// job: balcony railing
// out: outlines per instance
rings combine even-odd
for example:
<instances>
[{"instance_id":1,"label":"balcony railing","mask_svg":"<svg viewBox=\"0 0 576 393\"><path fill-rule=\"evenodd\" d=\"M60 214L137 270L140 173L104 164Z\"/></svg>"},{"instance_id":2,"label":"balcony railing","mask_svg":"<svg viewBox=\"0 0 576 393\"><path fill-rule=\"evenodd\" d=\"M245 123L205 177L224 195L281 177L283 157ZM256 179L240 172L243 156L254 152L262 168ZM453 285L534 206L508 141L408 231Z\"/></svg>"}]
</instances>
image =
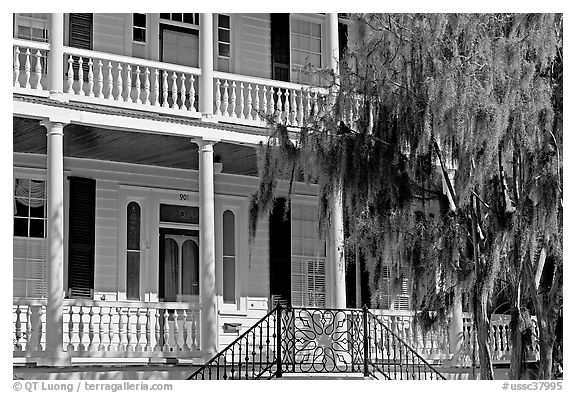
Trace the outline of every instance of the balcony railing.
<instances>
[{"instance_id":1,"label":"balcony railing","mask_svg":"<svg viewBox=\"0 0 576 393\"><path fill-rule=\"evenodd\" d=\"M63 88L66 100L175 115L200 119L199 106L199 82L202 77L202 69L70 47L64 47ZM214 71L213 79L212 115L216 121L262 127L266 126L268 120L284 123L289 126L303 126L309 118L319 113L326 103L328 89L285 82ZM49 96L48 73L58 71L46 69L50 52L49 44L23 40L13 40L13 80L14 92L31 95ZM350 108L350 117L353 110L359 111L357 106Z\"/></svg>"},{"instance_id":2,"label":"balcony railing","mask_svg":"<svg viewBox=\"0 0 576 393\"><path fill-rule=\"evenodd\" d=\"M148 358L155 357L188 358L199 357L200 326L199 317L200 305L178 302L99 301L66 299L64 303L63 346L69 357L108 358ZM45 349L46 315L46 299L24 299L14 298L13 313L13 347L14 357L24 357L31 358L40 357Z\"/></svg>"}]
</instances>

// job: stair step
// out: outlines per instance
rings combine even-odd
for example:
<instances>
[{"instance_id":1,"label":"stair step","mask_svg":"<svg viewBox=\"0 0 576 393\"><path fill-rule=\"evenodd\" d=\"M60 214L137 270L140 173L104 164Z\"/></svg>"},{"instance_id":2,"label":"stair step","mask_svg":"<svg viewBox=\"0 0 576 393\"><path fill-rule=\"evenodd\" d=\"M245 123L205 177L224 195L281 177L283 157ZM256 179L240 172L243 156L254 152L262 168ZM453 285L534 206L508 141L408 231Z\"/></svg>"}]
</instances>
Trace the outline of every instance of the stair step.
<instances>
[{"instance_id":1,"label":"stair step","mask_svg":"<svg viewBox=\"0 0 576 393\"><path fill-rule=\"evenodd\" d=\"M284 373L281 379L297 380L301 380L305 379L310 380L371 380L375 378L370 377L366 377L361 373Z\"/></svg>"}]
</instances>

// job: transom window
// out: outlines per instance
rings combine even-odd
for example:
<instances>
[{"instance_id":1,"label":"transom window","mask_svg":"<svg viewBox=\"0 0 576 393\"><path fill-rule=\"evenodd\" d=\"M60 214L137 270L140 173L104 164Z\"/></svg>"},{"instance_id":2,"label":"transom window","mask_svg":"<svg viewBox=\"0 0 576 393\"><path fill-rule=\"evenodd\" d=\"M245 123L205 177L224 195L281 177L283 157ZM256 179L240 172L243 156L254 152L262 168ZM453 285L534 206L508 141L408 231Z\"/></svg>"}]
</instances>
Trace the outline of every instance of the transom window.
<instances>
[{"instance_id":1,"label":"transom window","mask_svg":"<svg viewBox=\"0 0 576 393\"><path fill-rule=\"evenodd\" d=\"M310 71L322 67L322 24L296 19L292 19L290 24L291 52L291 81L296 82L310 84L317 84L318 80L317 76L311 75Z\"/></svg>"},{"instance_id":2,"label":"transom window","mask_svg":"<svg viewBox=\"0 0 576 393\"><path fill-rule=\"evenodd\" d=\"M160 18L162 19L196 25L199 25L199 13L160 13Z\"/></svg>"}]
</instances>

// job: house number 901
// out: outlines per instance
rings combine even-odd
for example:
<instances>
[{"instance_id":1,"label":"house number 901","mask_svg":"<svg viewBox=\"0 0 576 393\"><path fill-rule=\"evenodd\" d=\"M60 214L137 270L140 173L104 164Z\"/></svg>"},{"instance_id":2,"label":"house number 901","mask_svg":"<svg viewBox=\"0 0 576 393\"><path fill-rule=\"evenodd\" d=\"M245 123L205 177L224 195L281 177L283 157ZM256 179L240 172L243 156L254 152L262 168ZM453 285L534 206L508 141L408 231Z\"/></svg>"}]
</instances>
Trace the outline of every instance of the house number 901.
<instances>
[{"instance_id":1,"label":"house number 901","mask_svg":"<svg viewBox=\"0 0 576 393\"><path fill-rule=\"evenodd\" d=\"M180 200L189 200L189 195L187 194L183 194L181 193L179 194Z\"/></svg>"}]
</instances>

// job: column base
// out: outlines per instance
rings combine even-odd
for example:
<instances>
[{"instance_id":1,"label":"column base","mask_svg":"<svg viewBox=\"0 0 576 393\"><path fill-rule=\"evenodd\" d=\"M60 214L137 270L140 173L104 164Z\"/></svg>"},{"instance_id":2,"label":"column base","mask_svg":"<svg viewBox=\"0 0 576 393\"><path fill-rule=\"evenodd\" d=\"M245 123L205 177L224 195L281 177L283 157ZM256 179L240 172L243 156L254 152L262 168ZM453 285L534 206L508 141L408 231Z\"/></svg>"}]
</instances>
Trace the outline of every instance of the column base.
<instances>
[{"instance_id":1,"label":"column base","mask_svg":"<svg viewBox=\"0 0 576 393\"><path fill-rule=\"evenodd\" d=\"M202 113L201 121L206 122L213 123L217 123L217 120L215 119L213 114L209 113Z\"/></svg>"},{"instance_id":2,"label":"column base","mask_svg":"<svg viewBox=\"0 0 576 393\"><path fill-rule=\"evenodd\" d=\"M69 99L65 96L63 92L58 92L50 91L50 95L49 98L60 102L69 102Z\"/></svg>"},{"instance_id":3,"label":"column base","mask_svg":"<svg viewBox=\"0 0 576 393\"><path fill-rule=\"evenodd\" d=\"M71 366L71 361L70 357L67 352L63 351L46 351L41 359L38 359L37 364L39 366Z\"/></svg>"}]
</instances>

